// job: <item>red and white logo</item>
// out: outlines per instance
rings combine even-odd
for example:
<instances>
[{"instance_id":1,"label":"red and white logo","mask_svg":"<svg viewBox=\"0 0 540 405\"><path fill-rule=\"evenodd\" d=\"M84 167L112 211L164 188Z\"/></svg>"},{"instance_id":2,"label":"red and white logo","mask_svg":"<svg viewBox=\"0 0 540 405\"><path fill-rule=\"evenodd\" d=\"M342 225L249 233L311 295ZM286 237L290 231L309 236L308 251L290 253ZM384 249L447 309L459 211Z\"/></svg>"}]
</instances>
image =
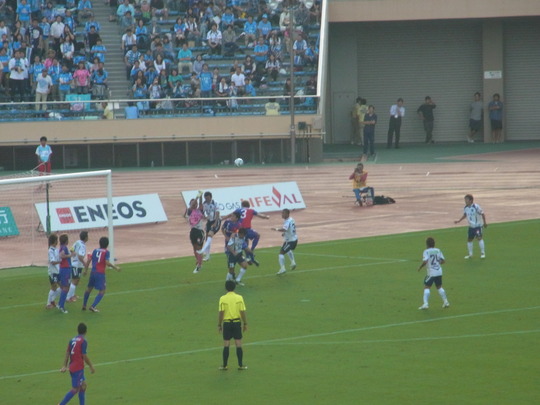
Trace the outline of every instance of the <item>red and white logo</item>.
<instances>
[{"instance_id":1,"label":"red and white logo","mask_svg":"<svg viewBox=\"0 0 540 405\"><path fill-rule=\"evenodd\" d=\"M71 209L68 207L64 208L56 208L57 215L59 220L61 224L64 224L75 223L75 220L72 213Z\"/></svg>"}]
</instances>

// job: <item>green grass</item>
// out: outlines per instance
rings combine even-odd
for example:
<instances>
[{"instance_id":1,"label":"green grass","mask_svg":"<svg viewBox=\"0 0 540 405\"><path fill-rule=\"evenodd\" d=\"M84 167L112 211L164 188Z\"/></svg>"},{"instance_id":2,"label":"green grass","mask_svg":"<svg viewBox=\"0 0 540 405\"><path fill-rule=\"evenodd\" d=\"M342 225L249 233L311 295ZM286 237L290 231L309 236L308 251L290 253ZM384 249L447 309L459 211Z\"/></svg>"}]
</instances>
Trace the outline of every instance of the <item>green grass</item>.
<instances>
[{"instance_id":1,"label":"green grass","mask_svg":"<svg viewBox=\"0 0 540 405\"><path fill-rule=\"evenodd\" d=\"M216 252L200 274L192 275L193 259L188 258L124 265L122 273L108 273L108 293L100 305L101 314L81 313L79 303L69 305L67 315L43 309L48 287L45 268L12 269L0 272L2 291L0 298L1 345L0 404L57 404L69 388L69 377L59 373L68 340L75 334L78 321L88 323L89 356L96 366L96 375L87 370L88 404L222 404L226 401L237 404L420 404L432 401L438 404L530 404L536 402L540 394L538 382L540 349L538 344L540 328L539 261L540 220L490 225L486 233L487 259L476 259L464 261L466 228L460 228L299 245L296 251L298 269L280 277L274 275L278 267L276 249L262 249L258 252L261 268L250 267L246 276L246 287L239 287L248 308L249 329L244 338L245 363L250 367L246 372L216 370L221 360L221 339L216 328L218 298L223 294L225 255ZM424 271L417 273L426 236L434 236L445 255L444 284L452 307L443 310L439 295L432 290L429 311L420 311ZM217 240L213 250L221 250L222 239ZM231 366L236 362L235 352L231 350Z\"/></svg>"}]
</instances>

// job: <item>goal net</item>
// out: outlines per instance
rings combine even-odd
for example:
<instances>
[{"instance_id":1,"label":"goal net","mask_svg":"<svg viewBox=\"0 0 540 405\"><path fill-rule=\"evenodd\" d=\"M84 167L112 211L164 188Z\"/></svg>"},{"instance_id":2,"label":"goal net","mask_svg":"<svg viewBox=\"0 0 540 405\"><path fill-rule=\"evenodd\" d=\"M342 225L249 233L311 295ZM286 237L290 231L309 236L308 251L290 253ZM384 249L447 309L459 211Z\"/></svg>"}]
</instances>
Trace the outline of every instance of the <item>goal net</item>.
<instances>
[{"instance_id":1,"label":"goal net","mask_svg":"<svg viewBox=\"0 0 540 405\"><path fill-rule=\"evenodd\" d=\"M9 268L36 265L38 266L47 265L48 235L52 233L68 235L70 247L78 240L80 232L84 230L89 231L89 241L87 245L90 252L97 247L99 238L103 236L109 236L109 248L112 260L114 253L113 217L107 213L113 212L112 187L112 179L111 170L89 172L37 176L32 172L0 179L0 249L3 253L0 262L0 268Z\"/></svg>"}]
</instances>

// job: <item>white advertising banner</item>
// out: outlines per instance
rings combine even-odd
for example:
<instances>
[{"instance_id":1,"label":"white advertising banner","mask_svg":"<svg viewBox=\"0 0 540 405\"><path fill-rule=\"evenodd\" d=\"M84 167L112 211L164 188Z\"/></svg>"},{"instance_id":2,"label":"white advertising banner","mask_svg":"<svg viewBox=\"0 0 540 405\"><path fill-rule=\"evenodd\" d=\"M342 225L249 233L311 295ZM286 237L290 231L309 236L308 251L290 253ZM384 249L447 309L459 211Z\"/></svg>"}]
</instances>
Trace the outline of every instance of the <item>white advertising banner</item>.
<instances>
[{"instance_id":1,"label":"white advertising banner","mask_svg":"<svg viewBox=\"0 0 540 405\"><path fill-rule=\"evenodd\" d=\"M211 191L214 200L218 203L220 212L222 216L230 213L240 207L241 201L248 200L252 209L261 212L266 212L279 211L285 208L291 209L301 209L306 208L306 206L296 182L285 182L281 183L259 184L256 185L233 187L205 189L200 191ZM187 207L191 198L197 198L198 190L182 191L182 196Z\"/></svg>"},{"instance_id":2,"label":"white advertising banner","mask_svg":"<svg viewBox=\"0 0 540 405\"><path fill-rule=\"evenodd\" d=\"M108 226L107 198L50 202L49 207L51 231L63 231L104 227ZM166 222L167 218L158 194L147 194L130 196L113 197L113 225L118 226L160 222ZM42 224L46 224L47 208L47 203L37 203L35 206Z\"/></svg>"}]
</instances>

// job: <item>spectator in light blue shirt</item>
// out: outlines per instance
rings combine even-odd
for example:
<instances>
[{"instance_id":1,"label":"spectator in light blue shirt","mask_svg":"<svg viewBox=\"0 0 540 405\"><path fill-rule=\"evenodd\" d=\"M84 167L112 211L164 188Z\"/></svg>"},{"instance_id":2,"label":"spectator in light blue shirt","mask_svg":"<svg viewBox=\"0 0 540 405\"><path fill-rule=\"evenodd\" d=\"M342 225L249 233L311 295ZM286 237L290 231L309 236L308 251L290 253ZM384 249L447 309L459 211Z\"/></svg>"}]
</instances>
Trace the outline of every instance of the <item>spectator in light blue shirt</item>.
<instances>
[{"instance_id":1,"label":"spectator in light blue shirt","mask_svg":"<svg viewBox=\"0 0 540 405\"><path fill-rule=\"evenodd\" d=\"M258 28L259 33L259 37L262 37L261 36L266 40L269 36L272 30L272 25L270 21L268 20L268 16L267 14L263 14L262 19L258 24L257 28Z\"/></svg>"},{"instance_id":2,"label":"spectator in light blue shirt","mask_svg":"<svg viewBox=\"0 0 540 405\"><path fill-rule=\"evenodd\" d=\"M244 25L244 41L246 46L250 45L250 43L252 48L256 42L257 28L257 23L253 21L252 15L248 16L247 20Z\"/></svg>"}]
</instances>

